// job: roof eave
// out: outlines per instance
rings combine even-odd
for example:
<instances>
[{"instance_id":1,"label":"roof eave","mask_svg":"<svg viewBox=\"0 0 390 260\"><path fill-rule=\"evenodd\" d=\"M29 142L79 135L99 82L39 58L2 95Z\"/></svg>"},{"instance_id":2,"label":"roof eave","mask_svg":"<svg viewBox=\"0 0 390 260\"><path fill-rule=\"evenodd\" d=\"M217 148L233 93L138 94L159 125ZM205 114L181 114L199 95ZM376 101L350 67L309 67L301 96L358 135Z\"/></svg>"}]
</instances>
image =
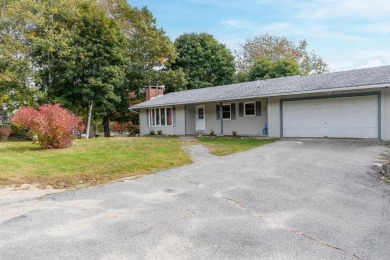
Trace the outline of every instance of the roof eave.
<instances>
[{"instance_id":1,"label":"roof eave","mask_svg":"<svg viewBox=\"0 0 390 260\"><path fill-rule=\"evenodd\" d=\"M137 109L148 108L181 105L189 104L210 103L237 100L241 100L257 98L277 97L280 96L299 95L306 94L325 93L332 92L347 91L360 90L380 88L390 87L390 82L386 83L377 84L362 86L347 87L333 88L313 90L304 91L300 91L280 93L272 93L264 95L256 95L240 97L236 97L219 99L202 100L198 101L184 102L174 102L156 105L152 105L140 106L137 105L129 107L129 109Z\"/></svg>"}]
</instances>

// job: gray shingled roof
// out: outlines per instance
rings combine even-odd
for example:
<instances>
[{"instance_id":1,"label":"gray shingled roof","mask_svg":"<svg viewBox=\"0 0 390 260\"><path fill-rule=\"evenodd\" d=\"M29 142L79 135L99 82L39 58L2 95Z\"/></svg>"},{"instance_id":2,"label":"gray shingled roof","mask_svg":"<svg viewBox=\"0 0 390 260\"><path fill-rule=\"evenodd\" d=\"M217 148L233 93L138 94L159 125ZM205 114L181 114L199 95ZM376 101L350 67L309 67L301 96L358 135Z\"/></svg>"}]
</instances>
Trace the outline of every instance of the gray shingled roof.
<instances>
[{"instance_id":1,"label":"gray shingled roof","mask_svg":"<svg viewBox=\"0 0 390 260\"><path fill-rule=\"evenodd\" d=\"M287 94L296 94L302 92L318 91L331 89L333 91L340 89L378 85L383 85L390 84L390 66L385 66L363 69L329 73L317 75L301 76L294 76L265 80L233 84L199 89L170 93L130 107L133 108L142 108L180 104L186 104L227 100L284 95Z\"/></svg>"}]
</instances>

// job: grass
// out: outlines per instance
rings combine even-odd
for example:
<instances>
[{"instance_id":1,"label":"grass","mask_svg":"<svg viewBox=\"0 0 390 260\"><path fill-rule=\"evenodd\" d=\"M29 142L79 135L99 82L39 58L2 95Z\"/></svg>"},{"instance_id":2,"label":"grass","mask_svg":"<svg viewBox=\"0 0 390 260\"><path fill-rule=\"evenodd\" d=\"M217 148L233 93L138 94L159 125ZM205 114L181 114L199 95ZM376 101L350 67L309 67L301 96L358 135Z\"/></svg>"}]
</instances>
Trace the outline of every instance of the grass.
<instances>
[{"instance_id":1,"label":"grass","mask_svg":"<svg viewBox=\"0 0 390 260\"><path fill-rule=\"evenodd\" d=\"M217 138L201 137L197 139L199 143L206 146L214 155L221 156L243 151L247 150L263 145L274 142L276 139L254 139L250 138L246 139L232 138Z\"/></svg>"},{"instance_id":2,"label":"grass","mask_svg":"<svg viewBox=\"0 0 390 260\"><path fill-rule=\"evenodd\" d=\"M54 150L42 150L38 144L34 144L29 141L16 141L0 142L0 186L15 184L18 185L36 183L43 187L50 185L56 188L68 188L72 187L99 184L126 177L136 176L165 169L176 167L191 163L190 158L181 147L187 145L199 143L208 147L213 154L221 156L254 148L275 141L271 139L242 139L220 138L198 138L197 141L191 143L183 142L173 137L150 137L140 138L117 137L113 138L96 138L88 140L82 139L74 140L74 144L71 148Z\"/></svg>"},{"instance_id":3,"label":"grass","mask_svg":"<svg viewBox=\"0 0 390 260\"><path fill-rule=\"evenodd\" d=\"M176 138L97 138L89 140L75 140L73 147L67 149L53 150L43 150L36 144L29 142L0 142L0 186L12 184L37 183L43 185L51 185L56 188L66 188L84 184L93 185L107 182L120 178L134 176L191 163L189 156L181 149L182 143Z\"/></svg>"}]
</instances>

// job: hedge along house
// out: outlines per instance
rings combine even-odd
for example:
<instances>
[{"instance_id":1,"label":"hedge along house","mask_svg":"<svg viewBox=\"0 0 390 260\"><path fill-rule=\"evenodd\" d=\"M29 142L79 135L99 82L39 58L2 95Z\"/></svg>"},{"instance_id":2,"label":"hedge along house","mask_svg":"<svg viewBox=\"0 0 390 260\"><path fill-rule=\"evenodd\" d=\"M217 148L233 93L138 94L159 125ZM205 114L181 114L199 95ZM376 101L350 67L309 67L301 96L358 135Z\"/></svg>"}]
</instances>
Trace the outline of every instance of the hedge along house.
<instances>
[{"instance_id":1,"label":"hedge along house","mask_svg":"<svg viewBox=\"0 0 390 260\"><path fill-rule=\"evenodd\" d=\"M163 89L159 87L149 87L146 93L149 100L131 107L140 110L140 128L141 134L149 134L151 130L157 131L162 130L163 134L178 135L189 135L208 134L212 131L220 135L231 135L233 130L239 135L281 137L324 137L347 138L369 138L390 140L390 83L390 65L372 68L305 76L295 76L249 82L170 93L163 96Z\"/></svg>"}]
</instances>

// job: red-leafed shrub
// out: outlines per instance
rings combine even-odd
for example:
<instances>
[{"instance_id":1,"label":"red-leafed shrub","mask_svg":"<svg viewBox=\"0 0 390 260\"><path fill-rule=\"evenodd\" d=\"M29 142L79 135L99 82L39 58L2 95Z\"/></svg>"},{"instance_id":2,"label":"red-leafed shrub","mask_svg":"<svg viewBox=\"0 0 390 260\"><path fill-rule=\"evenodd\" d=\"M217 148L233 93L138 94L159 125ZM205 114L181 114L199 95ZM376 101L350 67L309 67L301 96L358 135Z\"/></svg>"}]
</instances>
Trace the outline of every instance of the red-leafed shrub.
<instances>
[{"instance_id":1,"label":"red-leafed shrub","mask_svg":"<svg viewBox=\"0 0 390 260\"><path fill-rule=\"evenodd\" d=\"M79 131L83 131L85 127L82 122L81 118L76 116L68 110L60 107L60 105L56 105L44 104L37 110L31 107L21 107L11 118L11 123L17 126L29 128L33 134L37 135L40 144L44 149L63 148L68 147L72 145L72 139L71 141L72 133Z\"/></svg>"},{"instance_id":2,"label":"red-leafed shrub","mask_svg":"<svg viewBox=\"0 0 390 260\"><path fill-rule=\"evenodd\" d=\"M112 129L113 131L118 133L122 133L132 127L133 127L133 123L132 122L128 122L120 123L115 121L112 125Z\"/></svg>"},{"instance_id":3,"label":"red-leafed shrub","mask_svg":"<svg viewBox=\"0 0 390 260\"><path fill-rule=\"evenodd\" d=\"M7 140L7 139L11 133L11 129L8 127L0 127L0 141L3 141Z\"/></svg>"}]
</instances>

